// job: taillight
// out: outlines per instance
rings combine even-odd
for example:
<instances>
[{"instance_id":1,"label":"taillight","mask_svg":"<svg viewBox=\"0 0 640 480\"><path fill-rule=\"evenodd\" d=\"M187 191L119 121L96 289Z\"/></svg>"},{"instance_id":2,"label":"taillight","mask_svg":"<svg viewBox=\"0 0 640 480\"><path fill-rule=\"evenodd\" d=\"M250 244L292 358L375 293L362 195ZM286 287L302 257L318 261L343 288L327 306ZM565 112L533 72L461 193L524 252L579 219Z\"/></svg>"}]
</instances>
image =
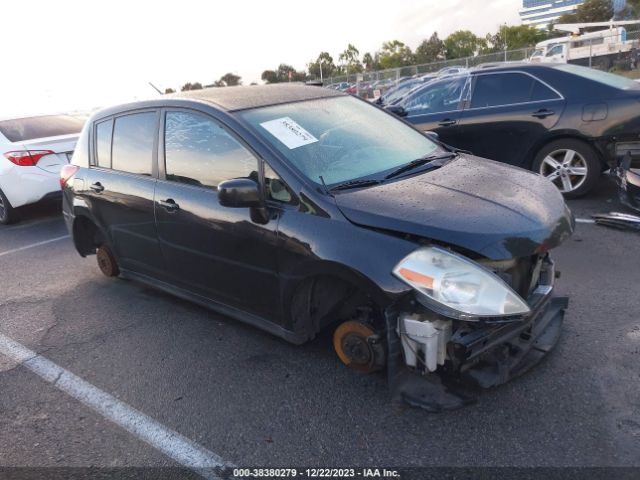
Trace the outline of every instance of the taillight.
<instances>
[{"instance_id":1,"label":"taillight","mask_svg":"<svg viewBox=\"0 0 640 480\"><path fill-rule=\"evenodd\" d=\"M24 150L22 151L14 151L6 152L4 155L8 160L15 164L19 166L35 166L41 158L47 155L54 154L54 152L49 150Z\"/></svg>"},{"instance_id":2,"label":"taillight","mask_svg":"<svg viewBox=\"0 0 640 480\"><path fill-rule=\"evenodd\" d=\"M76 174L80 167L75 165L67 164L62 167L60 174L60 184L62 190L69 180Z\"/></svg>"}]
</instances>

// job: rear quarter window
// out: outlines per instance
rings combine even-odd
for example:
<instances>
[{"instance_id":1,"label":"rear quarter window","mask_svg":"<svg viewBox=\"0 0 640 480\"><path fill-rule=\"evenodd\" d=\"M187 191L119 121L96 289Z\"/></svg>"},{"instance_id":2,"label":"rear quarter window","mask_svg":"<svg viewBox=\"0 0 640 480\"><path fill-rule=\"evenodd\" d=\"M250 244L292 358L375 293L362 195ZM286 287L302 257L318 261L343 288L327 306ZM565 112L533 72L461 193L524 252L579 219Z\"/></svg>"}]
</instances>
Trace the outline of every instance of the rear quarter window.
<instances>
[{"instance_id":1,"label":"rear quarter window","mask_svg":"<svg viewBox=\"0 0 640 480\"><path fill-rule=\"evenodd\" d=\"M6 120L0 121L0 131L11 143L19 142L42 138L74 134L79 134L83 128L84 120L74 117L66 115L60 115L56 116L43 116Z\"/></svg>"}]
</instances>

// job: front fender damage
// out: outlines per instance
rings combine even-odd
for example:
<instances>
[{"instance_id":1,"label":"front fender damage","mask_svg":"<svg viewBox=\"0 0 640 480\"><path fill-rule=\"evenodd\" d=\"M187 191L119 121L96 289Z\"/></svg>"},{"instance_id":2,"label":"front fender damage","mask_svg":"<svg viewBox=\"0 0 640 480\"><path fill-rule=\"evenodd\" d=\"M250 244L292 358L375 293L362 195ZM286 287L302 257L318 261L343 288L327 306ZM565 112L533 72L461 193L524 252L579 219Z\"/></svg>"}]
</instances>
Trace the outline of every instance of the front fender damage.
<instances>
[{"instance_id":1,"label":"front fender damage","mask_svg":"<svg viewBox=\"0 0 640 480\"><path fill-rule=\"evenodd\" d=\"M407 303L393 305L385 311L387 338L387 363L388 379L394 403L404 403L433 412L438 412L457 409L475 402L482 389L498 386L524 373L541 361L553 348L559 340L565 310L568 306L568 298L549 295L541 301L527 318L517 322L497 324L474 324L470 329L458 322L446 342L446 360L438 364L437 368L427 367L429 354L423 350L433 347L426 342L421 352L410 351L408 359L402 337L404 333L398 327L400 319L407 313ZM417 368L408 365L415 364L414 352L427 359Z\"/></svg>"}]
</instances>

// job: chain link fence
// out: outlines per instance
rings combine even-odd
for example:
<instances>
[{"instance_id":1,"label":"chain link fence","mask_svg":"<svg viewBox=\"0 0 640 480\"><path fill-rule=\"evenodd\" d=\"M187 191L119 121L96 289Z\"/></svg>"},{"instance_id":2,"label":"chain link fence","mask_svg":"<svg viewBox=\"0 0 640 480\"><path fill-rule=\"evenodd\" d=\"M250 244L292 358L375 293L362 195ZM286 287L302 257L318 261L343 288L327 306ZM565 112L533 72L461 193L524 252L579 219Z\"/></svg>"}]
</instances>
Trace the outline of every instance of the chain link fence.
<instances>
[{"instance_id":1,"label":"chain link fence","mask_svg":"<svg viewBox=\"0 0 640 480\"><path fill-rule=\"evenodd\" d=\"M535 47L513 50L509 50L457 59L445 60L425 64L413 65L391 69L327 77L323 79L325 86L348 91L366 98L374 98L395 85L402 79L434 74L448 68L462 68L467 69L493 63L531 61L532 56L540 50ZM548 53L553 46L567 43L568 59L560 60L602 70L626 70L638 68L638 50L640 46L640 29L621 32L615 29L612 34L589 38L576 37L570 41L559 39L557 43L550 42L547 50L533 60L544 61L549 59ZM577 58L571 58L572 51ZM616 42L621 36L623 40Z\"/></svg>"}]
</instances>

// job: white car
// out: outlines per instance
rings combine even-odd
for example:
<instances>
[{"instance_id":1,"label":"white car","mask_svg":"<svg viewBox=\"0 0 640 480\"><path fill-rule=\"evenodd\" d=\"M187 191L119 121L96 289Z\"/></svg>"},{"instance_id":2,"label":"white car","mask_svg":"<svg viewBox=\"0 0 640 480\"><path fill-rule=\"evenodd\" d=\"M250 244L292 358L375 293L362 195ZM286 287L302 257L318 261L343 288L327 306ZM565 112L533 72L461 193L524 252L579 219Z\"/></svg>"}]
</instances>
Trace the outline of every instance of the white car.
<instances>
[{"instance_id":1,"label":"white car","mask_svg":"<svg viewBox=\"0 0 640 480\"><path fill-rule=\"evenodd\" d=\"M83 119L68 115L51 115L23 118L15 118L0 120L0 224L8 224L16 220L17 215L16 208L60 195L59 177L61 168L69 162L79 135L84 123Z\"/></svg>"}]
</instances>

